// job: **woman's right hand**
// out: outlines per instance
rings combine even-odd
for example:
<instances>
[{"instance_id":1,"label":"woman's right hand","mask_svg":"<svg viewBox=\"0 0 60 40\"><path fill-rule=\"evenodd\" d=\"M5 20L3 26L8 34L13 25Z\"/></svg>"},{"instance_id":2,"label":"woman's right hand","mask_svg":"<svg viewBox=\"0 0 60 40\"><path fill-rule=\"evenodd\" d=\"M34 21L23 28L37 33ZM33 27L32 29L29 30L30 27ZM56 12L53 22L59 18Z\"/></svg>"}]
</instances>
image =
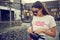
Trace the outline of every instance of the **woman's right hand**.
<instances>
[{"instance_id":1,"label":"woman's right hand","mask_svg":"<svg viewBox=\"0 0 60 40\"><path fill-rule=\"evenodd\" d=\"M27 30L28 33L32 33L32 27L29 27Z\"/></svg>"}]
</instances>

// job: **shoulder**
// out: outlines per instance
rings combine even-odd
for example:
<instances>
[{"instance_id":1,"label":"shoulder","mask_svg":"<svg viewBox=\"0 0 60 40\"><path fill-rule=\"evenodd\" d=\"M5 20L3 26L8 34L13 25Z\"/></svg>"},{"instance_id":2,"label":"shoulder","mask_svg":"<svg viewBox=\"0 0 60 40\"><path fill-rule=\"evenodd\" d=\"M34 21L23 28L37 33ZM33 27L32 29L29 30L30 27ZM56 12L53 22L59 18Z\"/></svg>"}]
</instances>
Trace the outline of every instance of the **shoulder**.
<instances>
[{"instance_id":1,"label":"shoulder","mask_svg":"<svg viewBox=\"0 0 60 40\"><path fill-rule=\"evenodd\" d=\"M36 18L36 16L33 16L33 18Z\"/></svg>"},{"instance_id":2,"label":"shoulder","mask_svg":"<svg viewBox=\"0 0 60 40\"><path fill-rule=\"evenodd\" d=\"M53 16L49 15L47 15L46 18L50 21L55 20Z\"/></svg>"},{"instance_id":3,"label":"shoulder","mask_svg":"<svg viewBox=\"0 0 60 40\"><path fill-rule=\"evenodd\" d=\"M48 15L45 17L51 18L51 19L55 17L52 17L54 16Z\"/></svg>"},{"instance_id":4,"label":"shoulder","mask_svg":"<svg viewBox=\"0 0 60 40\"><path fill-rule=\"evenodd\" d=\"M32 20L33 22L36 18L34 15L32 18Z\"/></svg>"},{"instance_id":5,"label":"shoulder","mask_svg":"<svg viewBox=\"0 0 60 40\"><path fill-rule=\"evenodd\" d=\"M33 16L34 21L37 17L35 16Z\"/></svg>"}]
</instances>

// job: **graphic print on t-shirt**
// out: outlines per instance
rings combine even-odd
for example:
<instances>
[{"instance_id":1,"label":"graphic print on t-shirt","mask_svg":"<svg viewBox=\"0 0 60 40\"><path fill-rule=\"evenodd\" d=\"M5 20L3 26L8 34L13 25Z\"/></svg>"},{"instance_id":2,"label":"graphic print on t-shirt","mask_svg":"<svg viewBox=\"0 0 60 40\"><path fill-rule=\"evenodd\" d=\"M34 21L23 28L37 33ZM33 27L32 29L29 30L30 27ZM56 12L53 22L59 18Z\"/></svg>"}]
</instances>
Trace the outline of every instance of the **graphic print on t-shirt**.
<instances>
[{"instance_id":1,"label":"graphic print on t-shirt","mask_svg":"<svg viewBox=\"0 0 60 40\"><path fill-rule=\"evenodd\" d=\"M36 21L34 24L34 25L39 26L43 26L47 25L45 22L41 21Z\"/></svg>"}]
</instances>

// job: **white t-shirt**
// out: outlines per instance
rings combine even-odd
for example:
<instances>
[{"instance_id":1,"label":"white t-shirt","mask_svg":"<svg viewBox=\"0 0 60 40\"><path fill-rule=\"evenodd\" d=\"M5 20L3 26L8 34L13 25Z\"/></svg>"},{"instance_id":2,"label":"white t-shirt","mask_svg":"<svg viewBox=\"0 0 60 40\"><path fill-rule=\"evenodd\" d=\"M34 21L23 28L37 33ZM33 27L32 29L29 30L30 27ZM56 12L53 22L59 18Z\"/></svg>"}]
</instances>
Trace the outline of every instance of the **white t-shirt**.
<instances>
[{"instance_id":1,"label":"white t-shirt","mask_svg":"<svg viewBox=\"0 0 60 40\"><path fill-rule=\"evenodd\" d=\"M51 16L51 15L47 15L42 17L34 16L33 17L32 21L33 31L34 31L38 29L43 29L41 28L49 29L55 26L56 26L56 21L55 23L54 17ZM44 33L40 33L40 35L46 35Z\"/></svg>"}]
</instances>

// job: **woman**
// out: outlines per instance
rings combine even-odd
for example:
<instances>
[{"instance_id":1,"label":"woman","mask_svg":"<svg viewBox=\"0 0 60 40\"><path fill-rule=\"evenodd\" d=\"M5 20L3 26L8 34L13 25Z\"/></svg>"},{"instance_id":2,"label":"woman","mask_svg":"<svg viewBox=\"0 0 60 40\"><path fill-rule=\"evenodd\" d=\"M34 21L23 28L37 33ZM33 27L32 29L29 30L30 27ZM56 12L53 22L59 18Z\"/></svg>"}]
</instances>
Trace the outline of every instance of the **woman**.
<instances>
[{"instance_id":1,"label":"woman","mask_svg":"<svg viewBox=\"0 0 60 40\"><path fill-rule=\"evenodd\" d=\"M55 37L56 35L56 24L54 19L53 16L49 15L49 13L46 9L41 2L38 1L36 2L32 5L32 11L34 15L31 23L32 25L31 26L33 27L29 27L27 31L30 35L30 37L34 40L45 40L45 36L47 35L48 36ZM38 35L38 37L34 37L37 36Z\"/></svg>"}]
</instances>

